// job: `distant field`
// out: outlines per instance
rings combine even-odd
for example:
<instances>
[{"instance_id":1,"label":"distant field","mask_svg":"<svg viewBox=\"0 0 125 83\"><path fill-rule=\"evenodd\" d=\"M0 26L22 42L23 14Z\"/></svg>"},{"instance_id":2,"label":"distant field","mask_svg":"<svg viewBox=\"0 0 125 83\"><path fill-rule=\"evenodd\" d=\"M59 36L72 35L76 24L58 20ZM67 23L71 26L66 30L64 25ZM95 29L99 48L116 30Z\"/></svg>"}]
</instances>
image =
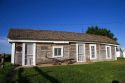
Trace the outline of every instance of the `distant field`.
<instances>
[{"instance_id":1,"label":"distant field","mask_svg":"<svg viewBox=\"0 0 125 83\"><path fill-rule=\"evenodd\" d=\"M112 81L118 81L113 83L125 83L125 59L121 59L117 61L105 62L98 62L90 64L73 65L61 66L45 67L43 68L39 67L27 68L23 68L17 69L16 74L15 72L14 82L19 83L51 83L112 83ZM1 79L1 75L0 77Z\"/></svg>"}]
</instances>

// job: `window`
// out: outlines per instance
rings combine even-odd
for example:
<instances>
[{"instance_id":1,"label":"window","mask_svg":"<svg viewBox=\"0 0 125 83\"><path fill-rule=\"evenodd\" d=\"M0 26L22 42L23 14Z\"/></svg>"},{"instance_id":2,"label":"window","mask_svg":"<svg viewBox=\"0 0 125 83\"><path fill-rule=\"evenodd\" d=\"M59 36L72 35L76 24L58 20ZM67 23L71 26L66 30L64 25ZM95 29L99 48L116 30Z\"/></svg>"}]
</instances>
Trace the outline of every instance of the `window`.
<instances>
[{"instance_id":1,"label":"window","mask_svg":"<svg viewBox=\"0 0 125 83\"><path fill-rule=\"evenodd\" d=\"M77 62L84 62L85 60L85 44L81 43L77 43L79 44L76 44L76 56Z\"/></svg>"},{"instance_id":2,"label":"window","mask_svg":"<svg viewBox=\"0 0 125 83\"><path fill-rule=\"evenodd\" d=\"M120 48L116 47L116 50L117 52L120 51Z\"/></svg>"},{"instance_id":3,"label":"window","mask_svg":"<svg viewBox=\"0 0 125 83\"><path fill-rule=\"evenodd\" d=\"M106 59L111 59L111 46L106 46Z\"/></svg>"},{"instance_id":4,"label":"window","mask_svg":"<svg viewBox=\"0 0 125 83\"><path fill-rule=\"evenodd\" d=\"M53 46L53 57L63 57L63 46Z\"/></svg>"},{"instance_id":5,"label":"window","mask_svg":"<svg viewBox=\"0 0 125 83\"><path fill-rule=\"evenodd\" d=\"M81 46L79 43L78 48L78 54L81 55L82 55L84 51L82 43Z\"/></svg>"},{"instance_id":6,"label":"window","mask_svg":"<svg viewBox=\"0 0 125 83\"><path fill-rule=\"evenodd\" d=\"M94 44L90 44L90 59L96 59L96 45Z\"/></svg>"},{"instance_id":7,"label":"window","mask_svg":"<svg viewBox=\"0 0 125 83\"><path fill-rule=\"evenodd\" d=\"M22 53L22 43L16 43L16 49L15 47L16 53Z\"/></svg>"},{"instance_id":8,"label":"window","mask_svg":"<svg viewBox=\"0 0 125 83\"><path fill-rule=\"evenodd\" d=\"M33 55L33 44L29 43L27 43L26 46L26 54L29 55Z\"/></svg>"}]
</instances>

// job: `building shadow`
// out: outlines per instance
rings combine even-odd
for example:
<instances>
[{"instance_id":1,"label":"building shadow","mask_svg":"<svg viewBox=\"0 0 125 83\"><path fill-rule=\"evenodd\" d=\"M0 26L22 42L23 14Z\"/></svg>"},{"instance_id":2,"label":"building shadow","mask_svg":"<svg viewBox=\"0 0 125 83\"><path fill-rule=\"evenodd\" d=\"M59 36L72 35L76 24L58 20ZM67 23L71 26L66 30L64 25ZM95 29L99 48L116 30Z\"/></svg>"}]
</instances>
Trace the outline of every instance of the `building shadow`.
<instances>
[{"instance_id":1,"label":"building shadow","mask_svg":"<svg viewBox=\"0 0 125 83\"><path fill-rule=\"evenodd\" d=\"M117 80L113 80L112 83L119 83L119 81Z\"/></svg>"},{"instance_id":2,"label":"building shadow","mask_svg":"<svg viewBox=\"0 0 125 83\"><path fill-rule=\"evenodd\" d=\"M18 70L18 83L30 83L30 81L27 76L22 75L22 74L24 70L25 69L21 68Z\"/></svg>"},{"instance_id":3,"label":"building shadow","mask_svg":"<svg viewBox=\"0 0 125 83\"><path fill-rule=\"evenodd\" d=\"M50 81L52 83L60 83L58 79L57 81L57 79L53 77L48 75L47 72L43 72L40 68L36 67L34 67L35 71L36 71L42 76L46 79Z\"/></svg>"}]
</instances>

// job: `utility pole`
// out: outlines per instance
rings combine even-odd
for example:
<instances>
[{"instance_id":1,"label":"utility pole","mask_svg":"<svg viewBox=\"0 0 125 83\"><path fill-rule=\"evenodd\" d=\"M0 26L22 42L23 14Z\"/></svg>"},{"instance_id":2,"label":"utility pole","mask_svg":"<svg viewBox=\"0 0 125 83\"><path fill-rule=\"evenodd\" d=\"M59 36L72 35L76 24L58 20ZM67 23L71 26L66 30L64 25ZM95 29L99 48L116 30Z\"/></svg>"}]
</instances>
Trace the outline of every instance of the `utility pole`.
<instances>
[{"instance_id":1,"label":"utility pole","mask_svg":"<svg viewBox=\"0 0 125 83\"><path fill-rule=\"evenodd\" d=\"M82 28L82 33L84 33L84 28Z\"/></svg>"}]
</instances>

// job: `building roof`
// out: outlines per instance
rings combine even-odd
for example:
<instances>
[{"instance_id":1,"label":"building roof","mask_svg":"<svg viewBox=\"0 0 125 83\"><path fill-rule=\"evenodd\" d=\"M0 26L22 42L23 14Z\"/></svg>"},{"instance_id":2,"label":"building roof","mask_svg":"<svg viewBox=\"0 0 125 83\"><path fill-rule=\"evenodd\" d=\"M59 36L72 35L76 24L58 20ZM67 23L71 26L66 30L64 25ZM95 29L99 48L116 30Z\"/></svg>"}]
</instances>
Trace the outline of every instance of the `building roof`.
<instances>
[{"instance_id":1,"label":"building roof","mask_svg":"<svg viewBox=\"0 0 125 83\"><path fill-rule=\"evenodd\" d=\"M8 36L9 39L14 40L47 40L62 41L74 41L89 42L95 42L104 43L117 44L117 42L107 37L103 36L89 34L81 33L70 32L58 31L44 30L40 30L24 29L10 29Z\"/></svg>"}]
</instances>

